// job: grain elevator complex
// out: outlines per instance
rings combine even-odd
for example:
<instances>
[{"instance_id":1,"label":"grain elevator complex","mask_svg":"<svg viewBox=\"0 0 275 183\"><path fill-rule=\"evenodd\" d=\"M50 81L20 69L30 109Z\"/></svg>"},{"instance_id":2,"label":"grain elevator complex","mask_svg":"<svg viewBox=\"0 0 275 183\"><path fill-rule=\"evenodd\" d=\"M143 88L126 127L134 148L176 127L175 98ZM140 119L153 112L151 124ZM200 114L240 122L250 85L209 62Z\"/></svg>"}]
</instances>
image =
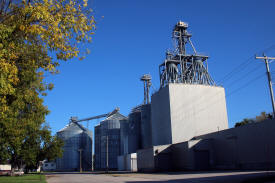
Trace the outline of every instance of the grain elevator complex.
<instances>
[{"instance_id":1,"label":"grain elevator complex","mask_svg":"<svg viewBox=\"0 0 275 183\"><path fill-rule=\"evenodd\" d=\"M198 53L191 40L191 35L187 30L189 24L179 21L172 30L172 37L175 44L174 51L166 51L166 57L159 67L160 88L150 96L151 76L145 73L140 79L144 85L144 100L142 104L133 108L127 117L119 113L119 108L109 113L81 120L72 119L67 127L59 131L57 135L65 141L63 157L57 160L57 170L93 170L116 170L139 171L165 171L188 170L233 169L275 169L275 143L270 139L275 139L275 122L273 118L260 123L249 124L242 127L228 129L228 125L225 92L224 87L216 85L208 71L208 57ZM79 124L79 122L102 118L107 117L94 127L94 158L92 158L92 136L90 131Z\"/></svg>"}]
</instances>

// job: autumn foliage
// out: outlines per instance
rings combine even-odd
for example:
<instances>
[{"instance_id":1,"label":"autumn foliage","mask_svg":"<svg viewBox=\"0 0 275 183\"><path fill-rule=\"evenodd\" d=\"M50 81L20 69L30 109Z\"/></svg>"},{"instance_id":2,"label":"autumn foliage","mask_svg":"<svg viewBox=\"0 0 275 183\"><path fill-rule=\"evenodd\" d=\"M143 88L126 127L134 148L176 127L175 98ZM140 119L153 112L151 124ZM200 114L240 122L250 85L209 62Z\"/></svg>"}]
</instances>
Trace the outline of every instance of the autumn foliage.
<instances>
[{"instance_id":1,"label":"autumn foliage","mask_svg":"<svg viewBox=\"0 0 275 183\"><path fill-rule=\"evenodd\" d=\"M49 151L56 150L55 156L60 155L61 151L57 147L63 144L55 137L51 137L50 134L45 132L50 130L45 124L45 117L49 112L46 106L43 105L43 100L42 96L49 90L53 89L53 84L44 82L45 73L49 73L53 74L57 73L57 67L62 59L65 61L75 57L82 59L85 54L80 48L82 44L91 42L95 27L95 22L91 11L87 6L87 0L1 0L0 5L0 162L9 160L15 165L23 161L26 165L30 162L35 163L37 160L45 158L47 149ZM26 156L26 151L33 148L33 154Z\"/></svg>"}]
</instances>

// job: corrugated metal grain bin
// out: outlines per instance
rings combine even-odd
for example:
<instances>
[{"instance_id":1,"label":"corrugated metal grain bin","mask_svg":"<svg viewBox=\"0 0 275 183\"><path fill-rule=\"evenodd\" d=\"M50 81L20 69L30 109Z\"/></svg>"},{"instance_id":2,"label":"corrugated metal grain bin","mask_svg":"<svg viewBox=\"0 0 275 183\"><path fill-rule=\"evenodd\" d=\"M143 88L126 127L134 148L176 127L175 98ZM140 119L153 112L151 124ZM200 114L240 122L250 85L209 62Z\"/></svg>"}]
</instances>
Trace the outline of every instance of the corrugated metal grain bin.
<instances>
[{"instance_id":1,"label":"corrugated metal grain bin","mask_svg":"<svg viewBox=\"0 0 275 183\"><path fill-rule=\"evenodd\" d=\"M141 149L143 149L147 148L152 147L152 135L151 118L151 104L141 105L141 126L140 124L141 132Z\"/></svg>"},{"instance_id":2,"label":"corrugated metal grain bin","mask_svg":"<svg viewBox=\"0 0 275 183\"><path fill-rule=\"evenodd\" d=\"M121 120L120 123L120 155L123 155L128 154L128 138L129 124L128 120Z\"/></svg>"},{"instance_id":3,"label":"corrugated metal grain bin","mask_svg":"<svg viewBox=\"0 0 275 183\"><path fill-rule=\"evenodd\" d=\"M56 161L57 165L57 170L62 171L76 171L80 169L80 150L82 150L82 160L81 158L82 164L82 169L85 170L91 170L92 166L92 132L85 128L81 125L75 122L70 122L66 127L57 132L57 136L63 140L64 142L63 151L63 155L62 157L57 159Z\"/></svg>"},{"instance_id":4,"label":"corrugated metal grain bin","mask_svg":"<svg viewBox=\"0 0 275 183\"><path fill-rule=\"evenodd\" d=\"M127 120L127 118L118 112L106 118L105 120L101 121L100 125L96 126L95 129L95 169L98 170L112 169L115 170L118 168L117 161L117 157L121 154L120 151L121 151L120 144L121 146L120 137L120 122L126 120Z\"/></svg>"},{"instance_id":5,"label":"corrugated metal grain bin","mask_svg":"<svg viewBox=\"0 0 275 183\"><path fill-rule=\"evenodd\" d=\"M129 115L129 119L128 117L129 122L128 139L128 153L134 153L139 149L141 148L141 127L140 129L141 121L141 106L138 106L134 108Z\"/></svg>"}]
</instances>

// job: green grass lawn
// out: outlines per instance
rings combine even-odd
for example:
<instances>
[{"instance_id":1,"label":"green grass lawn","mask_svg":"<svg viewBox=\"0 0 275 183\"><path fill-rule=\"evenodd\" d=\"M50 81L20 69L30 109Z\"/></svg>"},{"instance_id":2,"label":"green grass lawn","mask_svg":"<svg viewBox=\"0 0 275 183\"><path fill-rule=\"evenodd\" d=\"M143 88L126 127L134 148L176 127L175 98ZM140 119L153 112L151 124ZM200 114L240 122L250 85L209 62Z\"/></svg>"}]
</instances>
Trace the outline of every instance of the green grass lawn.
<instances>
[{"instance_id":1,"label":"green grass lawn","mask_svg":"<svg viewBox=\"0 0 275 183\"><path fill-rule=\"evenodd\" d=\"M27 175L11 177L9 176L0 176L0 183L46 183L45 177L44 175L36 174L27 174Z\"/></svg>"}]
</instances>

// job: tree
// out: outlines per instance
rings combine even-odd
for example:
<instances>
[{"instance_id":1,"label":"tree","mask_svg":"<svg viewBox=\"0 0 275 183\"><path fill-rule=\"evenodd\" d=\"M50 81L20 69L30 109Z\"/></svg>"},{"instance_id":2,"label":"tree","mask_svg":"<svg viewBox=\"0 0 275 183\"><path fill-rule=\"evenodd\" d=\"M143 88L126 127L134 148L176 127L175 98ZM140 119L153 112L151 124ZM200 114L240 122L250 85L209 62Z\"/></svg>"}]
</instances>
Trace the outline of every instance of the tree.
<instances>
[{"instance_id":1,"label":"tree","mask_svg":"<svg viewBox=\"0 0 275 183\"><path fill-rule=\"evenodd\" d=\"M262 113L258 116L256 116L256 121L259 122L263 121L267 119L272 119L272 115L269 113L270 114L266 114L266 112L260 112Z\"/></svg>"},{"instance_id":2,"label":"tree","mask_svg":"<svg viewBox=\"0 0 275 183\"><path fill-rule=\"evenodd\" d=\"M48 126L44 126L42 129L37 131L37 133L29 133L28 137L22 147L22 160L23 158L26 166L26 171L29 170L36 169L34 168L38 167L40 161L46 159L50 161L56 159L54 158L59 157L62 155L62 151L61 147L63 146L63 141L62 141L55 136L51 136L51 134Z\"/></svg>"},{"instance_id":3,"label":"tree","mask_svg":"<svg viewBox=\"0 0 275 183\"><path fill-rule=\"evenodd\" d=\"M272 115L270 114L266 114L266 112L261 112L261 114L254 119L248 119L246 118L244 119L240 122L235 123L235 127L237 127L245 125L250 123L259 122L263 121L267 119L272 119Z\"/></svg>"},{"instance_id":4,"label":"tree","mask_svg":"<svg viewBox=\"0 0 275 183\"><path fill-rule=\"evenodd\" d=\"M87 0L80 1L76 0L2 0L0 3L0 162L10 160L13 166L20 166L22 162L31 166L50 154L49 152L55 156L60 155L60 146L63 144L55 137L51 137L49 128L44 126L45 120L45 116L50 112L43 104L43 96L45 96L47 91L53 89L53 84L44 82L45 73L57 74L57 67L62 59L65 61L75 57L82 59L85 54L79 49L82 44L90 41L94 32L95 24L91 11L87 7Z\"/></svg>"},{"instance_id":5,"label":"tree","mask_svg":"<svg viewBox=\"0 0 275 183\"><path fill-rule=\"evenodd\" d=\"M252 122L250 121L252 120L250 120L246 118L244 119L242 120L244 121L238 122L236 123L235 126L236 127L242 126L247 124Z\"/></svg>"}]
</instances>

